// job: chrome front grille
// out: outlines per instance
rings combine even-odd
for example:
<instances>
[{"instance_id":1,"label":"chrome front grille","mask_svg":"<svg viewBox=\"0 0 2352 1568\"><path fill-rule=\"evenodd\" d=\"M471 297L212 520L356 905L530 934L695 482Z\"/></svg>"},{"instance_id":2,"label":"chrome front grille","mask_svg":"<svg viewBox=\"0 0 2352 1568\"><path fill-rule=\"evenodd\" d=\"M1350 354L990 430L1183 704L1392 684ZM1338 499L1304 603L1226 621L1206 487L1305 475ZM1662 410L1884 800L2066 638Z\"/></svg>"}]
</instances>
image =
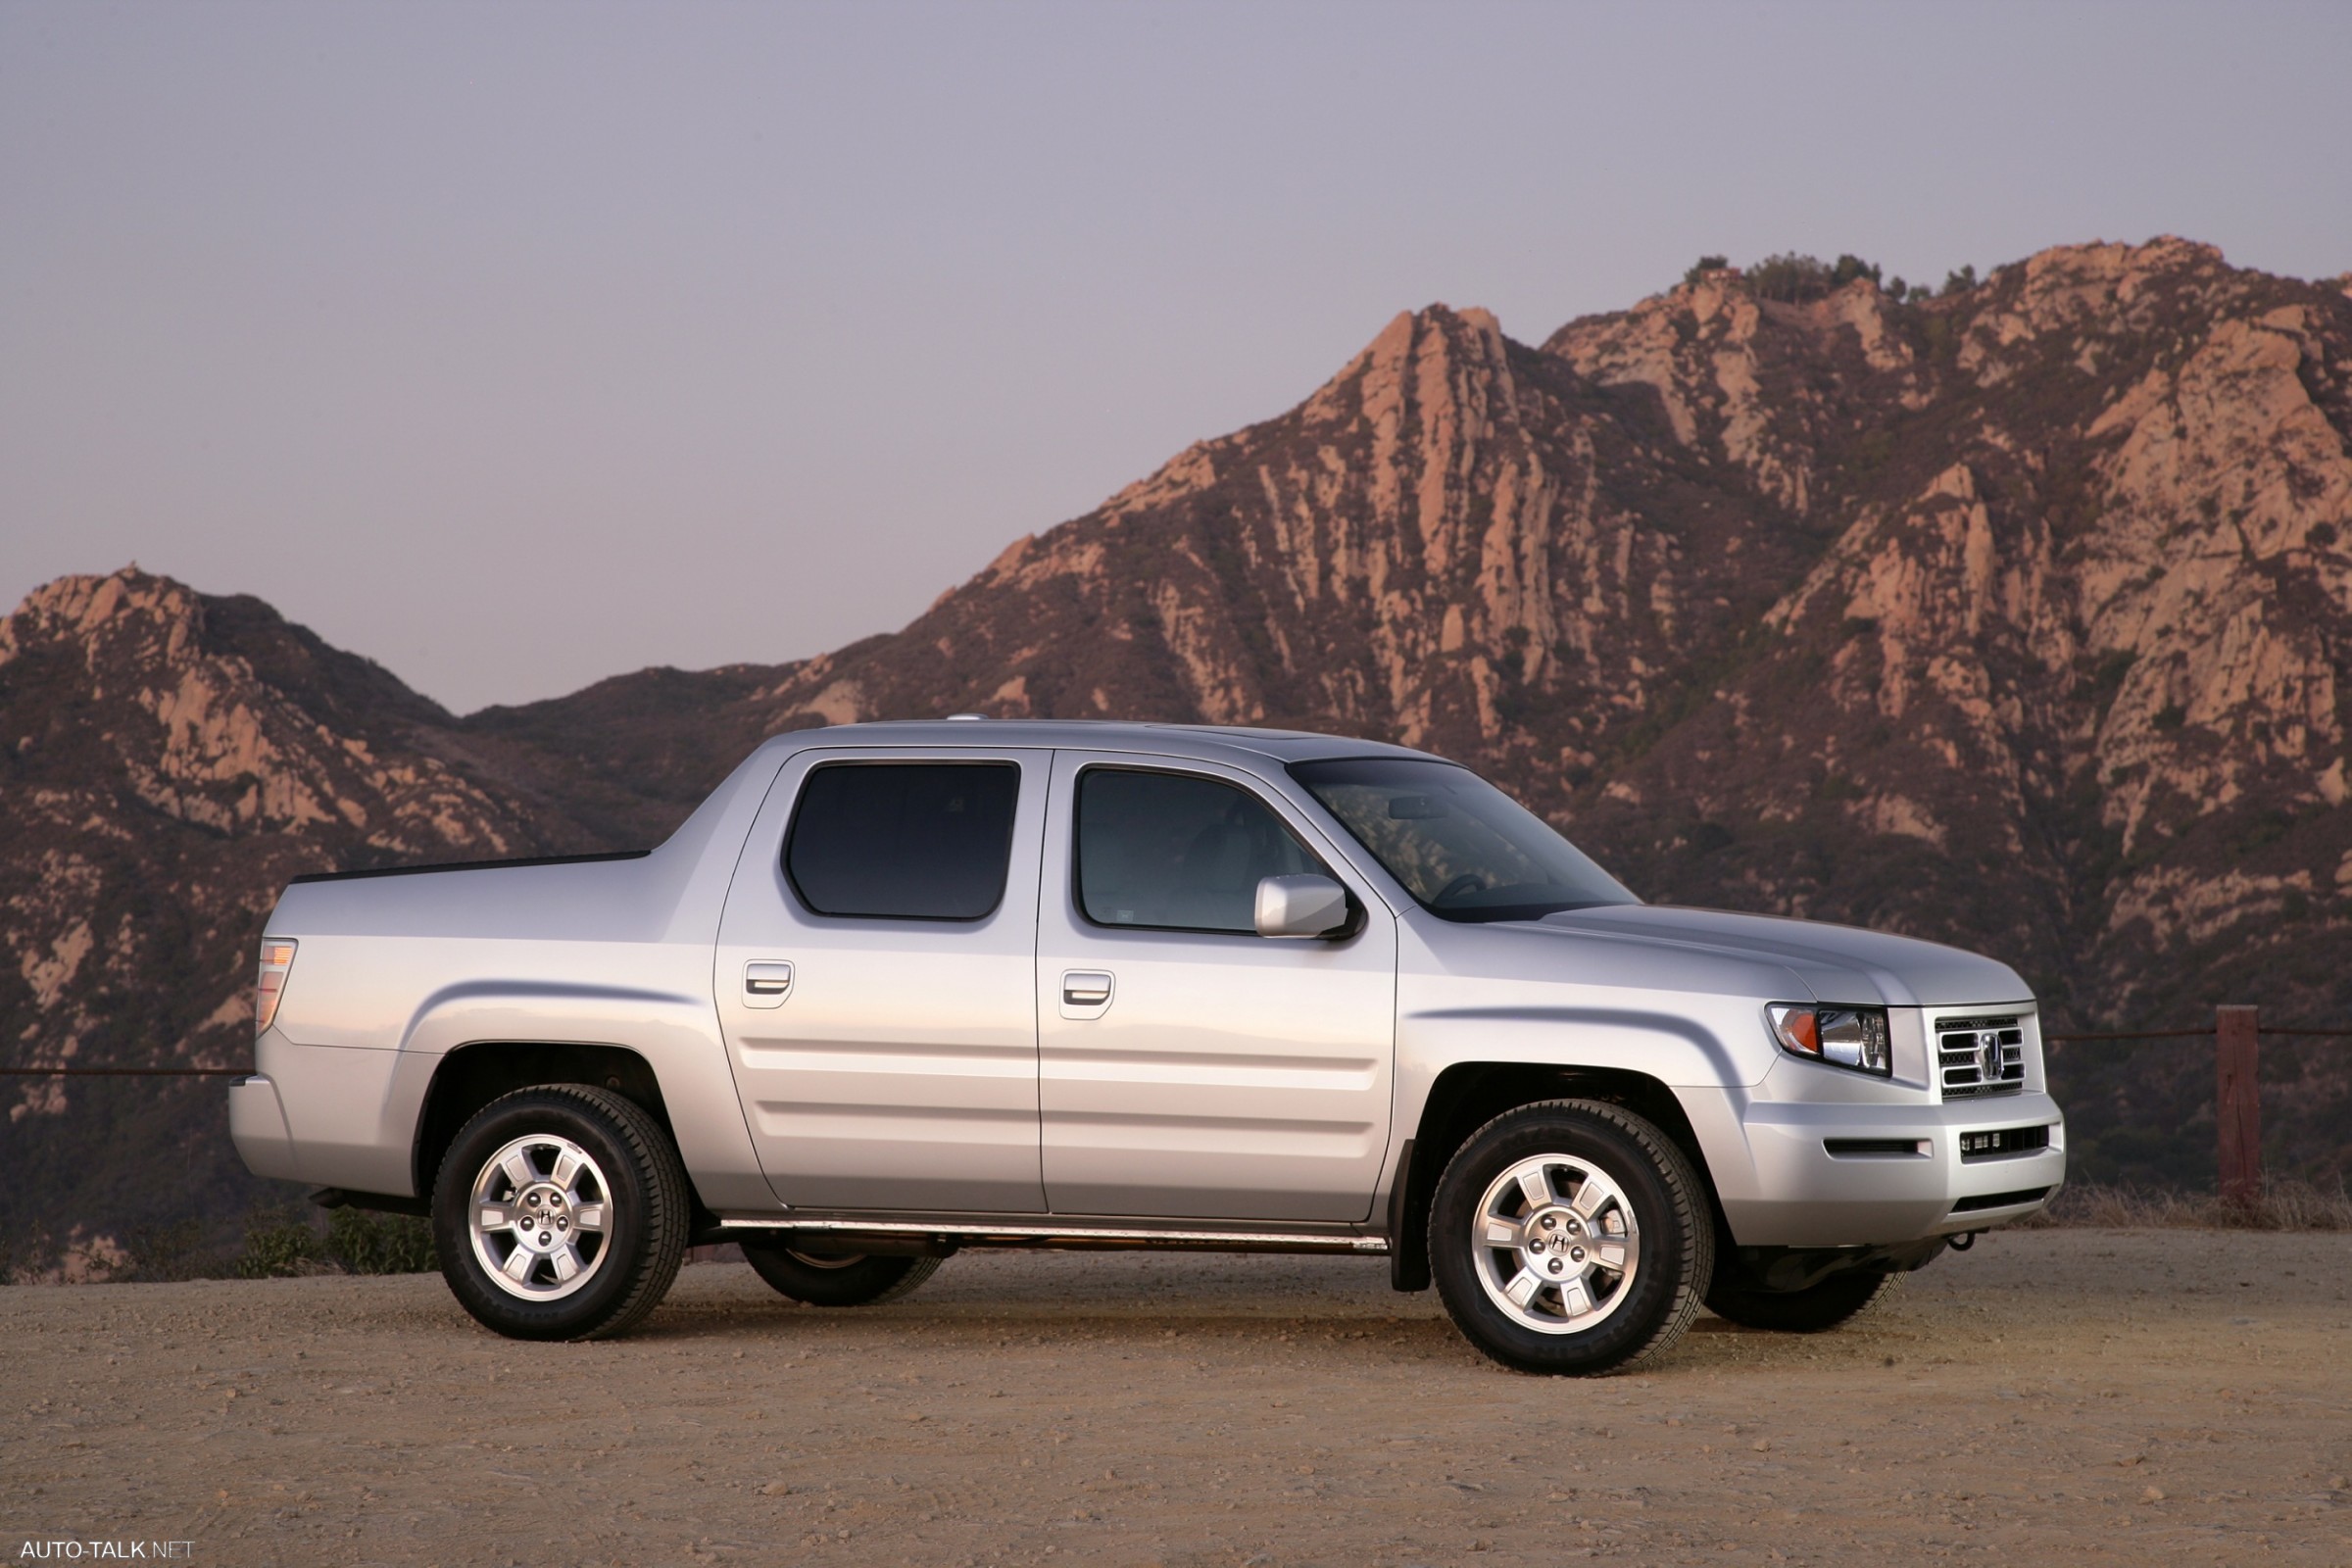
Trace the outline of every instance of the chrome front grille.
<instances>
[{"instance_id":1,"label":"chrome front grille","mask_svg":"<svg viewBox=\"0 0 2352 1568\"><path fill-rule=\"evenodd\" d=\"M1944 1100L1957 1100L2020 1092L2025 1078L2023 1032L2017 1017L1944 1018L1935 1023L1938 1075Z\"/></svg>"}]
</instances>

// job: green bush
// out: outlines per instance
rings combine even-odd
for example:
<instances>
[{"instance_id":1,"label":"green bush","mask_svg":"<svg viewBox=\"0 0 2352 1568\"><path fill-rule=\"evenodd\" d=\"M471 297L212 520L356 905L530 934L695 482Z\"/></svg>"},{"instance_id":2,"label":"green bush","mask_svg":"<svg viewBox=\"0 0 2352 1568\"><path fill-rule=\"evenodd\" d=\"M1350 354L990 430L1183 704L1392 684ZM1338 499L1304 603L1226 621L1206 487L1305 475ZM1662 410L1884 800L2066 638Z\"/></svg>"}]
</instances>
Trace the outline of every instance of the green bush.
<instances>
[{"instance_id":1,"label":"green bush","mask_svg":"<svg viewBox=\"0 0 2352 1568\"><path fill-rule=\"evenodd\" d=\"M1784 253L1768 257L1745 270L1747 281L1760 298L1788 303L1800 303L1826 295L1832 287L1832 269L1816 257L1794 253Z\"/></svg>"},{"instance_id":2,"label":"green bush","mask_svg":"<svg viewBox=\"0 0 2352 1568\"><path fill-rule=\"evenodd\" d=\"M1684 278L1685 284L1695 284L1708 272L1726 270L1730 265L1727 258L1721 255L1707 255L1700 258L1686 273Z\"/></svg>"},{"instance_id":3,"label":"green bush","mask_svg":"<svg viewBox=\"0 0 2352 1568\"><path fill-rule=\"evenodd\" d=\"M122 1241L133 1263L127 1277L142 1282L166 1282L220 1278L232 1271L204 1221L191 1217L172 1224L132 1228Z\"/></svg>"},{"instance_id":4,"label":"green bush","mask_svg":"<svg viewBox=\"0 0 2352 1568\"><path fill-rule=\"evenodd\" d=\"M329 1262L324 1244L299 1206L291 1203L256 1203L248 1216L243 1251L233 1263L236 1277L251 1279L298 1276L322 1272Z\"/></svg>"},{"instance_id":5,"label":"green bush","mask_svg":"<svg viewBox=\"0 0 2352 1568\"><path fill-rule=\"evenodd\" d=\"M1877 264L1868 263L1850 254L1840 254L1831 271L1832 287L1841 287L1859 278L1868 277L1874 284L1882 282L1882 271Z\"/></svg>"},{"instance_id":6,"label":"green bush","mask_svg":"<svg viewBox=\"0 0 2352 1568\"><path fill-rule=\"evenodd\" d=\"M428 1221L416 1216L377 1213L354 1208L339 1208L330 1212L325 1249L331 1259L352 1273L372 1275L434 1272L439 1267Z\"/></svg>"},{"instance_id":7,"label":"green bush","mask_svg":"<svg viewBox=\"0 0 2352 1568\"><path fill-rule=\"evenodd\" d=\"M1882 268L1851 254L1841 254L1833 265L1814 257L1793 252L1771 256L1745 270L1744 275L1759 297L1787 303L1801 303L1822 297L1856 280L1865 278L1876 284L1882 283ZM1895 291L1899 294L1903 286L1898 280Z\"/></svg>"},{"instance_id":8,"label":"green bush","mask_svg":"<svg viewBox=\"0 0 2352 1568\"><path fill-rule=\"evenodd\" d=\"M313 1213L294 1203L257 1203L248 1215L243 1250L227 1270L234 1276L249 1279L303 1276L339 1271L367 1275L431 1272L439 1267L428 1224L421 1218L342 1207L329 1212L322 1236ZM176 1277L202 1277L190 1272Z\"/></svg>"}]
</instances>

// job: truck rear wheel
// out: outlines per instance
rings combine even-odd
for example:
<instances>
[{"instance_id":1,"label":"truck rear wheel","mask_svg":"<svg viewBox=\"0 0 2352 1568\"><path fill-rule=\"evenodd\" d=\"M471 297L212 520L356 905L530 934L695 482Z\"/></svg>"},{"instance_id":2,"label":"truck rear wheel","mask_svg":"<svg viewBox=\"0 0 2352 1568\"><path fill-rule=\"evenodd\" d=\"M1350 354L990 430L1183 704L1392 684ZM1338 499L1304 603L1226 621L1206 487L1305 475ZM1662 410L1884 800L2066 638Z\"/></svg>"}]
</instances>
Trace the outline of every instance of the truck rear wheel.
<instances>
[{"instance_id":1,"label":"truck rear wheel","mask_svg":"<svg viewBox=\"0 0 2352 1568\"><path fill-rule=\"evenodd\" d=\"M1694 1317L1713 1269L1713 1230L1700 1181L1680 1150L1650 1122L1612 1103L1555 1100L1523 1106L1489 1121L1455 1152L1439 1181L1428 1225L1433 1277L1451 1318L1475 1347L1507 1367L1536 1374L1596 1374L1661 1353L1679 1340Z\"/></svg>"},{"instance_id":2,"label":"truck rear wheel","mask_svg":"<svg viewBox=\"0 0 2352 1568\"><path fill-rule=\"evenodd\" d=\"M1854 1271L1834 1275L1808 1288L1792 1292L1771 1292L1741 1289L1725 1282L1709 1290L1704 1304L1715 1314L1743 1327L1783 1332L1819 1333L1838 1327L1869 1308L1889 1292L1897 1277L1894 1273Z\"/></svg>"},{"instance_id":3,"label":"truck rear wheel","mask_svg":"<svg viewBox=\"0 0 2352 1568\"><path fill-rule=\"evenodd\" d=\"M857 1255L806 1250L783 1242L745 1239L741 1244L747 1260L763 1280L783 1296L808 1305L834 1307L881 1304L908 1296L936 1271L943 1259L935 1257Z\"/></svg>"},{"instance_id":4,"label":"truck rear wheel","mask_svg":"<svg viewBox=\"0 0 2352 1568\"><path fill-rule=\"evenodd\" d=\"M636 1102L602 1089L568 1084L522 1089L492 1102L464 1125L445 1156L433 1190L433 1229L444 1277L462 1306L495 1333L523 1340L572 1340L616 1336L636 1326L663 1298L681 1262L690 1221L691 1196L679 1157L659 1123Z\"/></svg>"}]
</instances>

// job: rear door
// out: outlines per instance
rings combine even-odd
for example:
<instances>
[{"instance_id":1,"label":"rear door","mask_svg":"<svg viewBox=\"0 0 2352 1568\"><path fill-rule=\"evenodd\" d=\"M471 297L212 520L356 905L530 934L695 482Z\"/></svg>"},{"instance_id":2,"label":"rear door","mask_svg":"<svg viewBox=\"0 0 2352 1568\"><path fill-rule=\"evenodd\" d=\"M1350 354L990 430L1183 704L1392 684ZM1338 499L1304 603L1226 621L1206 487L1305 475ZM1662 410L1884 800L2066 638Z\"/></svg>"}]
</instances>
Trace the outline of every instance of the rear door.
<instances>
[{"instance_id":1,"label":"rear door","mask_svg":"<svg viewBox=\"0 0 2352 1568\"><path fill-rule=\"evenodd\" d=\"M733 1069L762 1169L780 1200L801 1208L1041 1212L1034 966L1039 866L1052 754L1040 750L863 749L803 753L786 765L757 821L728 897L716 951L715 995Z\"/></svg>"},{"instance_id":2,"label":"rear door","mask_svg":"<svg viewBox=\"0 0 2352 1568\"><path fill-rule=\"evenodd\" d=\"M1394 917L1340 859L1313 820L1242 771L1209 763L1057 751L1039 930L1042 1131L1046 1192L1054 1213L1341 1222L1366 1219L1385 1154L1391 1111L1396 946ZM1342 940L1259 938L1252 922L1257 878L1305 871L1335 876L1363 907L1359 928Z\"/></svg>"}]
</instances>

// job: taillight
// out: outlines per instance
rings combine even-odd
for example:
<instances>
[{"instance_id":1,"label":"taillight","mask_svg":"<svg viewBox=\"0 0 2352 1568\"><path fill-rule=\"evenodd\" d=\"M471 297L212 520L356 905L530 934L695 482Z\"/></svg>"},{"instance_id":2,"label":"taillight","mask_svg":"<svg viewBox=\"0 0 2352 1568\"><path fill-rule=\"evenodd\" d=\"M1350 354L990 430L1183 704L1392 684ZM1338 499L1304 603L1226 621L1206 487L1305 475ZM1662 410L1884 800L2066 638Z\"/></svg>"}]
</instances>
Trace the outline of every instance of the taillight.
<instances>
[{"instance_id":1,"label":"taillight","mask_svg":"<svg viewBox=\"0 0 2352 1568\"><path fill-rule=\"evenodd\" d=\"M268 1030L271 1024L296 953L297 944L293 940L268 939L262 945L255 1002L256 1035Z\"/></svg>"}]
</instances>

